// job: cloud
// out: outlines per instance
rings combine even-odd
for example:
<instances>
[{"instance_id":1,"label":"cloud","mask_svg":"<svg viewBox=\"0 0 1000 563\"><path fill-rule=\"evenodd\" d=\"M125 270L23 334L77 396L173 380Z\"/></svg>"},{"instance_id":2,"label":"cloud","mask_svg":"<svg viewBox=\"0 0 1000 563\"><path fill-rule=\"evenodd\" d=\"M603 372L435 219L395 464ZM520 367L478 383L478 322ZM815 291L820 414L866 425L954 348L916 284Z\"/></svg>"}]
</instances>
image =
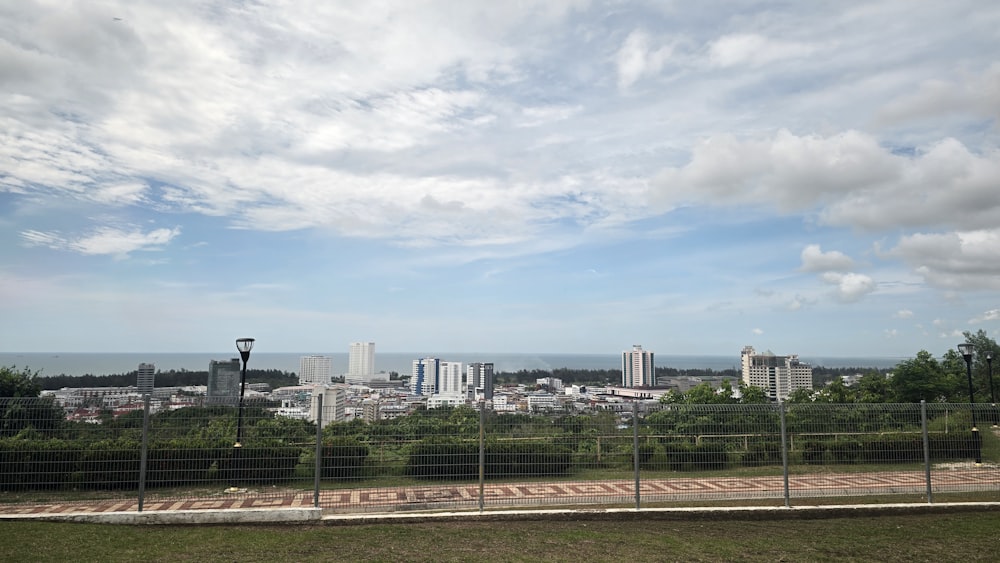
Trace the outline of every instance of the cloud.
<instances>
[{"instance_id":1,"label":"cloud","mask_svg":"<svg viewBox=\"0 0 1000 563\"><path fill-rule=\"evenodd\" d=\"M991 321L1000 321L1000 309L994 309L986 311L982 314L969 320L969 324L978 324Z\"/></svg>"},{"instance_id":2,"label":"cloud","mask_svg":"<svg viewBox=\"0 0 1000 563\"><path fill-rule=\"evenodd\" d=\"M913 317L914 313L910 310L906 309L903 309L896 312L893 316L893 318L902 319L908 319Z\"/></svg>"},{"instance_id":3,"label":"cloud","mask_svg":"<svg viewBox=\"0 0 1000 563\"><path fill-rule=\"evenodd\" d=\"M917 233L901 237L896 246L888 252L889 256L900 258L910 265L929 284L938 288L968 290L981 290L1000 289L1000 228L996 229L942 233Z\"/></svg>"},{"instance_id":4,"label":"cloud","mask_svg":"<svg viewBox=\"0 0 1000 563\"><path fill-rule=\"evenodd\" d=\"M979 73L962 73L957 78L947 79L935 78L922 81L916 89L888 102L877 112L877 121L881 124L897 124L946 116L953 114L966 114L1000 120L1000 63L993 63L990 67Z\"/></svg>"},{"instance_id":5,"label":"cloud","mask_svg":"<svg viewBox=\"0 0 1000 563\"><path fill-rule=\"evenodd\" d=\"M667 208L682 203L697 203L721 206L745 205L772 206L785 213L817 209L820 223L869 230L886 230L899 227L938 226L993 226L1000 222L1000 198L995 198L995 178L1000 177L1000 150L990 150L977 156L956 139L945 139L912 156L899 155L882 146L868 133L849 131L830 136L809 135L801 136L782 129L771 136L743 139L731 134L713 135L702 140L693 148L689 162L683 166L664 168L653 184L651 199Z\"/></svg>"},{"instance_id":6,"label":"cloud","mask_svg":"<svg viewBox=\"0 0 1000 563\"><path fill-rule=\"evenodd\" d=\"M744 66L756 67L768 64L782 59L807 57L816 49L810 44L798 42L790 42L771 39L761 35L752 33L737 33L723 36L709 44L709 59L712 65L721 67Z\"/></svg>"},{"instance_id":7,"label":"cloud","mask_svg":"<svg viewBox=\"0 0 1000 563\"><path fill-rule=\"evenodd\" d=\"M799 270L808 272L846 271L852 269L854 265L853 260L841 252L837 251L822 252L820 245L813 244L805 247L801 254L802 265Z\"/></svg>"},{"instance_id":8,"label":"cloud","mask_svg":"<svg viewBox=\"0 0 1000 563\"><path fill-rule=\"evenodd\" d=\"M755 328L750 332L755 335L763 335L764 333L765 332L761 329L759 328Z\"/></svg>"},{"instance_id":9,"label":"cloud","mask_svg":"<svg viewBox=\"0 0 1000 563\"><path fill-rule=\"evenodd\" d=\"M73 238L66 238L58 232L43 232L31 230L23 231L20 236L27 246L42 246L56 250L77 252L86 255L112 255L118 258L126 258L131 253L137 251L153 251L160 250L174 238L180 234L180 228L168 229L156 229L145 233L138 229L125 230L111 227L100 227L89 235Z\"/></svg>"},{"instance_id":10,"label":"cloud","mask_svg":"<svg viewBox=\"0 0 1000 563\"><path fill-rule=\"evenodd\" d=\"M835 295L838 300L847 303L851 303L859 301L860 299L876 290L876 285L873 279L866 275L854 273L847 273L827 272L820 277L824 282L836 286Z\"/></svg>"},{"instance_id":11,"label":"cloud","mask_svg":"<svg viewBox=\"0 0 1000 563\"><path fill-rule=\"evenodd\" d=\"M628 88L645 76L657 74L669 59L673 49L669 46L663 46L655 49L650 46L650 36L642 30L635 30L629 34L616 54L615 60L618 76L618 87L623 90Z\"/></svg>"}]
</instances>

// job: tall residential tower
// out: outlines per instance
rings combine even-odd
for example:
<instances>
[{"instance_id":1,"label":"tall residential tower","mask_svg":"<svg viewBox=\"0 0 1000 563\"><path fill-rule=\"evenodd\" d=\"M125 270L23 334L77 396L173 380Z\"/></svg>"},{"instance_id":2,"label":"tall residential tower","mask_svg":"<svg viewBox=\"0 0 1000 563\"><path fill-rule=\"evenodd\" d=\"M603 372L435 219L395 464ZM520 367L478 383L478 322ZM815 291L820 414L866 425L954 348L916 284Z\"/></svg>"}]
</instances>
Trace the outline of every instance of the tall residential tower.
<instances>
[{"instance_id":1,"label":"tall residential tower","mask_svg":"<svg viewBox=\"0 0 1000 563\"><path fill-rule=\"evenodd\" d=\"M637 387L654 387L656 383L654 367L654 354L650 351L644 351L641 345L633 345L632 351L625 351L622 355L622 387L630 388Z\"/></svg>"},{"instance_id":2,"label":"tall residential tower","mask_svg":"<svg viewBox=\"0 0 1000 563\"><path fill-rule=\"evenodd\" d=\"M328 356L317 355L301 356L300 358L299 385L327 385L331 383L332 358Z\"/></svg>"},{"instance_id":3,"label":"tall residential tower","mask_svg":"<svg viewBox=\"0 0 1000 563\"><path fill-rule=\"evenodd\" d=\"M375 342L355 342L350 344L348 370L347 375L367 379L371 379L375 373Z\"/></svg>"}]
</instances>

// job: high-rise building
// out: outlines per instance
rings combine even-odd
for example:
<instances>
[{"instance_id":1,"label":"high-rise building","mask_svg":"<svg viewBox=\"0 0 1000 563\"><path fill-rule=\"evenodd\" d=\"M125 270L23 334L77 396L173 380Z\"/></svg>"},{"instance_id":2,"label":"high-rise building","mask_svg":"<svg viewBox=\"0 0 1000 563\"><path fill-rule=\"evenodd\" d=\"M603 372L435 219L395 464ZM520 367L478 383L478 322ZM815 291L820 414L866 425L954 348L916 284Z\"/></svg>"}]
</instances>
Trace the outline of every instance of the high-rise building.
<instances>
[{"instance_id":1,"label":"high-rise building","mask_svg":"<svg viewBox=\"0 0 1000 563\"><path fill-rule=\"evenodd\" d=\"M413 361L410 382L411 392L416 395L431 395L435 393L438 387L440 360L436 358L425 358Z\"/></svg>"},{"instance_id":2,"label":"high-rise building","mask_svg":"<svg viewBox=\"0 0 1000 563\"><path fill-rule=\"evenodd\" d=\"M486 400L493 400L494 374L494 363L482 363L476 362L468 364L467 371L467 385L473 389L473 396L477 398L481 397Z\"/></svg>"},{"instance_id":3,"label":"high-rise building","mask_svg":"<svg viewBox=\"0 0 1000 563\"><path fill-rule=\"evenodd\" d=\"M151 363L139 363L137 371L137 387L141 395L150 395L153 393L155 372L155 365Z\"/></svg>"},{"instance_id":4,"label":"high-rise building","mask_svg":"<svg viewBox=\"0 0 1000 563\"><path fill-rule=\"evenodd\" d=\"M206 404L237 406L240 390L240 358L234 358L224 361L210 360L207 387Z\"/></svg>"},{"instance_id":5,"label":"high-rise building","mask_svg":"<svg viewBox=\"0 0 1000 563\"><path fill-rule=\"evenodd\" d=\"M812 389L812 368L807 364L800 362L797 355L777 356L769 350L761 354L757 354L752 346L745 346L741 353L741 370L742 382L746 385L758 387L764 390L765 394L773 400L783 401L794 391L798 389Z\"/></svg>"},{"instance_id":6,"label":"high-rise building","mask_svg":"<svg viewBox=\"0 0 1000 563\"><path fill-rule=\"evenodd\" d=\"M439 365L439 373L435 393L439 395L460 396L464 395L462 384L463 371L461 362L443 361Z\"/></svg>"},{"instance_id":7,"label":"high-rise building","mask_svg":"<svg viewBox=\"0 0 1000 563\"><path fill-rule=\"evenodd\" d=\"M654 363L654 353L650 351L644 351L641 345L633 345L632 351L626 351L622 353L622 387L630 388L637 387L655 387L656 383Z\"/></svg>"},{"instance_id":8,"label":"high-rise building","mask_svg":"<svg viewBox=\"0 0 1000 563\"><path fill-rule=\"evenodd\" d=\"M328 356L317 355L301 356L300 359L299 385L325 385L331 383L332 358Z\"/></svg>"},{"instance_id":9,"label":"high-rise building","mask_svg":"<svg viewBox=\"0 0 1000 563\"><path fill-rule=\"evenodd\" d=\"M347 375L369 379L373 377L375 372L375 342L355 342L350 344L348 372Z\"/></svg>"}]
</instances>

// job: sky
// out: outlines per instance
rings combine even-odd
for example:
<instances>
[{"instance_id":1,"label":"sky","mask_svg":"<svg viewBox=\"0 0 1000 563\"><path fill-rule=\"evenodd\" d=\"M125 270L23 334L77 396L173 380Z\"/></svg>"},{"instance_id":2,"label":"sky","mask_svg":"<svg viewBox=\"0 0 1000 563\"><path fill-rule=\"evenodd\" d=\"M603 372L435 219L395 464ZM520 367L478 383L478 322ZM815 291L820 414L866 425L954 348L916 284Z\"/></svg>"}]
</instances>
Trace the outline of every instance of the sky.
<instances>
[{"instance_id":1,"label":"sky","mask_svg":"<svg viewBox=\"0 0 1000 563\"><path fill-rule=\"evenodd\" d=\"M978 1L709 2L633 1L204 1L26 0L0 3L0 352L199 352L233 350L235 338L247 336L264 352L346 352L351 341L374 341L379 351L617 353L638 343L660 355L735 355L746 345L780 354L832 357L911 357L923 349L939 355L963 340L963 330L1000 334L1000 4Z\"/></svg>"}]
</instances>

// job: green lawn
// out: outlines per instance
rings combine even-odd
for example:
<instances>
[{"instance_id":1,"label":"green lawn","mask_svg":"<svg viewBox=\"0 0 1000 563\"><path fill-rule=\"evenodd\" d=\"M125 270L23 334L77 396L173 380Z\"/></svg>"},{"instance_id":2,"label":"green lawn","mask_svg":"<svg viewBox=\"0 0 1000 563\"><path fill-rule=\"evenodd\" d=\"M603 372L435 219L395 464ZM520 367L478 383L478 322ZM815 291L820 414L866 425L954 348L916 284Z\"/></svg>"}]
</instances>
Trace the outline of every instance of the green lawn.
<instances>
[{"instance_id":1,"label":"green lawn","mask_svg":"<svg viewBox=\"0 0 1000 563\"><path fill-rule=\"evenodd\" d=\"M121 526L23 521L0 521L0 560L5 561L436 561L708 561L868 561L892 562L931 561L1000 561L997 533L1000 528L1000 511L947 514L786 520L602 520L576 521L432 522L415 524L247 526Z\"/></svg>"}]
</instances>

